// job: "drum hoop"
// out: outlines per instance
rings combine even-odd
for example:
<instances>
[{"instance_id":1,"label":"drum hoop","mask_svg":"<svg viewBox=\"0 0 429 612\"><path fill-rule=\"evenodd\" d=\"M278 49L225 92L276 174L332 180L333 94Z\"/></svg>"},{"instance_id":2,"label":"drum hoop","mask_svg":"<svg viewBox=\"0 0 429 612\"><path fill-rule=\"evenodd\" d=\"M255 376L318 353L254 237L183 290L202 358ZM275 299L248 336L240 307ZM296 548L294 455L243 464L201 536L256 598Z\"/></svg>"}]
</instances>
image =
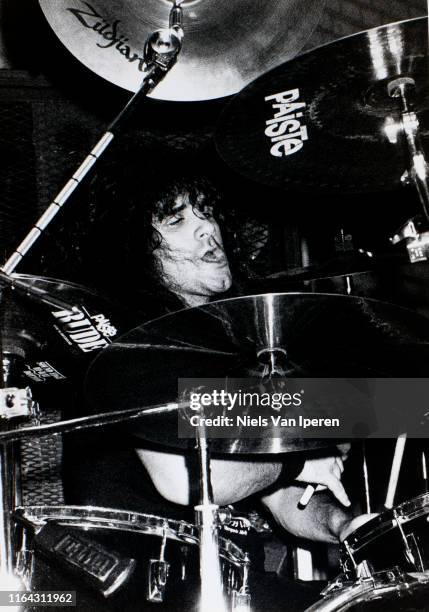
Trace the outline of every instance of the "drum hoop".
<instances>
[{"instance_id":1,"label":"drum hoop","mask_svg":"<svg viewBox=\"0 0 429 612\"><path fill-rule=\"evenodd\" d=\"M391 582L388 577L391 571L387 570L374 575L375 580L367 580L351 584L341 588L331 593L308 608L305 612L342 612L348 610L350 606L361 603L375 600L381 596L395 591L402 592L412 590L429 583L429 576L413 574L407 574L407 579Z\"/></svg>"},{"instance_id":2,"label":"drum hoop","mask_svg":"<svg viewBox=\"0 0 429 612\"><path fill-rule=\"evenodd\" d=\"M199 541L199 530L197 526L182 520L176 520L149 514L111 508L88 506L60 505L62 506L25 506L17 507L14 512L14 517L19 523L29 524L36 529L41 527L50 521L65 525L77 527L122 531L139 534L150 534L161 538L166 534L166 538L188 544L197 545ZM248 563L248 559L242 550L233 542L220 536L219 540L220 556L234 566L241 568Z\"/></svg>"},{"instance_id":3,"label":"drum hoop","mask_svg":"<svg viewBox=\"0 0 429 612\"><path fill-rule=\"evenodd\" d=\"M425 493L421 495L411 499L400 504L396 507L397 514L401 516L406 517L412 516L413 518L425 513L420 511L424 510L426 506L427 508L425 512L429 513L429 493Z\"/></svg>"}]
</instances>

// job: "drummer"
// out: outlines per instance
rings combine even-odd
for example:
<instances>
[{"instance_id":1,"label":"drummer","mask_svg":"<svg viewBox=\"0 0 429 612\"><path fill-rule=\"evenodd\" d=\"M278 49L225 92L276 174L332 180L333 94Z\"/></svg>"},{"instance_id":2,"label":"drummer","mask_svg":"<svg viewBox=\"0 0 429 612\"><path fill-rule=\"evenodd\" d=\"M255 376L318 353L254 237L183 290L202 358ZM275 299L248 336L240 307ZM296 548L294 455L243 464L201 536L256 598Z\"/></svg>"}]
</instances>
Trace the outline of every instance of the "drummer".
<instances>
[{"instance_id":1,"label":"drummer","mask_svg":"<svg viewBox=\"0 0 429 612\"><path fill-rule=\"evenodd\" d=\"M138 271L127 269L134 282L123 283L134 288L133 306L140 302L147 320L186 307L193 307L242 293L243 270L239 266L234 240L230 240L228 231L222 232L219 224L220 196L211 182L198 176L186 176L178 171L168 180L164 180L161 187L150 189L151 194L142 200L138 186L128 179L126 188L131 204L129 213L124 220L127 231L125 243L129 262L138 262ZM335 543L358 525L350 512L350 501L340 479L348 447L333 447L329 453L305 455L301 453L287 454L273 462L266 456L251 461L226 457L217 457L211 461L211 473L215 504L223 505L232 504L253 496L259 499L279 525L294 535L312 540ZM118 436L116 431L103 447L78 435L80 448L68 455L75 476L77 474L75 457L79 457L79 477L72 495L68 486L68 501L79 504L118 507L189 520L190 514L177 514L177 507L190 508L196 503L198 482L191 475L193 467L185 453L165 450L134 438L139 465L125 451L130 439L118 449ZM307 483L322 485L325 490L314 495L305 509L300 509L298 504ZM303 593L301 589L293 595L293 588L289 583L287 596L289 606L295 596L297 602L315 600L319 590ZM139 183L140 175L132 174L130 178ZM153 484L146 485L147 473ZM267 587L270 593L274 588L271 582ZM261 586L267 575L258 580ZM122 242L118 236L115 244Z\"/></svg>"},{"instance_id":2,"label":"drummer","mask_svg":"<svg viewBox=\"0 0 429 612\"><path fill-rule=\"evenodd\" d=\"M144 216L151 215L147 255L154 285L158 291L159 314L177 308L200 306L214 300L236 295L238 290L225 249L221 230L217 221L219 198L212 184L201 178L186 179L176 176L154 193L151 202L145 202L134 208L134 218L130 225L134 232L141 230ZM341 482L345 447L332 449L331 455L294 460L287 456L284 461L243 461L215 458L211 464L213 490L216 504L227 505L257 493L280 525L296 535L326 542L336 542L350 527L352 517L349 511L350 501ZM187 505L192 503L192 486L185 455L159 449L138 448L138 455L148 472L158 492L169 502ZM328 488L330 495L315 495L306 510L300 510L297 505L303 492L302 483L316 483Z\"/></svg>"}]
</instances>

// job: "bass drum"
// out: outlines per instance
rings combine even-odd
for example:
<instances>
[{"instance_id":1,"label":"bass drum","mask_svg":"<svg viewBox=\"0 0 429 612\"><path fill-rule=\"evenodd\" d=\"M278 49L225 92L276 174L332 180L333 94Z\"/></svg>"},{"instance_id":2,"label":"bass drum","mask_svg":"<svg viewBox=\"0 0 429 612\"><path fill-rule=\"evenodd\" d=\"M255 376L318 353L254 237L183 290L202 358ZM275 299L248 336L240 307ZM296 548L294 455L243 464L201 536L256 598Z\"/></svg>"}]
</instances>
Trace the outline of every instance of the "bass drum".
<instances>
[{"instance_id":1,"label":"bass drum","mask_svg":"<svg viewBox=\"0 0 429 612\"><path fill-rule=\"evenodd\" d=\"M429 612L429 577L427 573L400 575L394 572L384 572L374 576L371 580L356 581L355 583L348 583L343 586L335 584L325 590L325 596L305 611L307 612L344 612L348 610L355 612Z\"/></svg>"},{"instance_id":2,"label":"bass drum","mask_svg":"<svg viewBox=\"0 0 429 612\"><path fill-rule=\"evenodd\" d=\"M171 611L197 609L199 590L199 528L189 523L140 513L104 508L69 506L32 506L18 508L15 512L17 542L19 543L18 572L23 578L27 588L33 593L44 591L76 591L76 610L96 612ZM231 540L219 537L219 544L224 592L230 608L247 581L248 557ZM46 607L47 612L57 608L51 605ZM41 612L45 607L39 605L35 610ZM109 574L115 574L115 579L111 580Z\"/></svg>"}]
</instances>

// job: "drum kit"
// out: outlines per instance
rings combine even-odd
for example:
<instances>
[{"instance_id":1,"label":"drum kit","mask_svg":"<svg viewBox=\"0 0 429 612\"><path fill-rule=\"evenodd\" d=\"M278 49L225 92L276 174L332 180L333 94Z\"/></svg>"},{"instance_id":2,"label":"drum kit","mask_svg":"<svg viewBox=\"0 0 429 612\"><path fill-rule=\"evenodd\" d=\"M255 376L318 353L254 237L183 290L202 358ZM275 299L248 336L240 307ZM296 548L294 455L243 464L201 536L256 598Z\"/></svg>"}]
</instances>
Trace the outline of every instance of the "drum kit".
<instances>
[{"instance_id":1,"label":"drum kit","mask_svg":"<svg viewBox=\"0 0 429 612\"><path fill-rule=\"evenodd\" d=\"M141 610L153 602L174 609L198 606L201 611L252 610L248 555L218 532L231 516L214 504L210 480L210 453L265 455L330 447L332 441L287 436L209 440L199 428L196 442L177 437L177 417L186 418L189 402L177 397L177 379L233 376L286 377L427 377L429 325L426 317L399 307L351 295L270 293L226 300L172 314L131 330L127 315L95 292L66 281L14 273L17 267L100 158L142 98L149 96L163 100L208 100L236 94L224 108L215 137L219 155L238 173L267 185L304 190L379 191L404 183L416 186L423 214L409 220L390 240L405 245L411 264L429 259L429 181L425 149L429 107L428 32L427 17L377 27L297 56L320 18L326 2L318 0L293 0L262 3L243 0L217 6L198 0L129 1L38 0L45 17L68 50L100 76L132 92L130 100L58 195L0 270L2 318L1 349L3 384L0 393L0 577L20 577L28 590L49 590L55 582L55 571L69 572L71 584L81 583L106 598L135 587ZM200 502L195 508L196 524L140 513L104 508L69 506L26 506L21 503L17 446L20 440L115 424L131 425L140 437L167 447L196 449L200 478ZM319 601L308 610L429 610L429 497L427 493L393 506L347 536L341 546L342 574L325 588ZM48 409L33 400L31 388L52 384L60 395L65 379L77 385L84 381L91 414L51 421ZM283 273L291 280L318 278L311 269ZM418 414L423 427L427 426L427 413ZM146 598L142 601L141 582L146 585Z\"/></svg>"}]
</instances>

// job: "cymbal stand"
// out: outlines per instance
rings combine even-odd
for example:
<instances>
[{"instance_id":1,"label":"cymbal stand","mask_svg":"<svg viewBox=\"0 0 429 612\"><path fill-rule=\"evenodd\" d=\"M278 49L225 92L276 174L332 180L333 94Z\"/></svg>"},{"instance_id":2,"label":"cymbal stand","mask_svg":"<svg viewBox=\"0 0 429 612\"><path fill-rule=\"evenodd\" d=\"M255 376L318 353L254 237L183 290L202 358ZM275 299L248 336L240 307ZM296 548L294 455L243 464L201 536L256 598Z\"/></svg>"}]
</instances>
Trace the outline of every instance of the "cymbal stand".
<instances>
[{"instance_id":1,"label":"cymbal stand","mask_svg":"<svg viewBox=\"0 0 429 612\"><path fill-rule=\"evenodd\" d=\"M174 65L181 49L183 36L181 0L174 0L169 19L169 28L158 30L152 33L148 38L144 46L145 71L141 87L131 98L126 105L116 117L73 175L39 219L24 239L2 267L1 270L8 275L12 274L25 255L40 237L57 214L113 141L124 121L135 109L142 98L147 96L161 81Z\"/></svg>"},{"instance_id":2,"label":"cymbal stand","mask_svg":"<svg viewBox=\"0 0 429 612\"><path fill-rule=\"evenodd\" d=\"M429 260L429 168L421 142L420 135L420 125L417 115L412 109L412 97L415 87L415 80L409 77L400 77L388 83L388 96L397 99L400 105L401 117L399 123L391 117L386 117L385 132L391 144L397 144L399 134L404 136L409 158L409 168L403 175L401 180L405 184L413 183L416 188L423 210L423 215L414 218L405 223L391 239L392 244L397 244L405 240L410 262L414 263Z\"/></svg>"},{"instance_id":3,"label":"cymbal stand","mask_svg":"<svg viewBox=\"0 0 429 612\"><path fill-rule=\"evenodd\" d=\"M23 585L14 573L15 561L15 550L11 516L12 512L21 502L21 488L20 477L21 473L20 452L18 444L12 441L2 441L0 445L0 583L5 588L12 590L19 590ZM6 354L0 337L0 421L8 423L16 419L33 418L37 416L37 405L32 400L30 388L22 389L10 386L19 378L20 370L20 355ZM4 290L0 290L0 305L4 307ZM3 316L1 316L0 327L1 333L3 324Z\"/></svg>"},{"instance_id":4,"label":"cymbal stand","mask_svg":"<svg viewBox=\"0 0 429 612\"><path fill-rule=\"evenodd\" d=\"M200 569L201 591L199 606L199 612L226 612L228 608L223 592L222 577L219 548L219 523L228 521L227 517L221 518L218 512L219 506L214 504L210 473L210 451L204 422L200 419L196 429L197 447L199 463L199 476L200 504L194 507L196 519L196 523L200 529ZM251 597L248 586L248 576L249 562L244 569L243 581L239 590L234 590L232 594L232 612L250 612ZM203 416L201 409L199 414Z\"/></svg>"},{"instance_id":5,"label":"cymbal stand","mask_svg":"<svg viewBox=\"0 0 429 612\"><path fill-rule=\"evenodd\" d=\"M196 523L200 529L200 564L201 594L199 606L199 612L226 612L227 608L223 593L219 551L218 530L218 506L214 504L210 476L210 455L205 425L200 423L196 429L199 466L200 503L194 507L196 519Z\"/></svg>"}]
</instances>

